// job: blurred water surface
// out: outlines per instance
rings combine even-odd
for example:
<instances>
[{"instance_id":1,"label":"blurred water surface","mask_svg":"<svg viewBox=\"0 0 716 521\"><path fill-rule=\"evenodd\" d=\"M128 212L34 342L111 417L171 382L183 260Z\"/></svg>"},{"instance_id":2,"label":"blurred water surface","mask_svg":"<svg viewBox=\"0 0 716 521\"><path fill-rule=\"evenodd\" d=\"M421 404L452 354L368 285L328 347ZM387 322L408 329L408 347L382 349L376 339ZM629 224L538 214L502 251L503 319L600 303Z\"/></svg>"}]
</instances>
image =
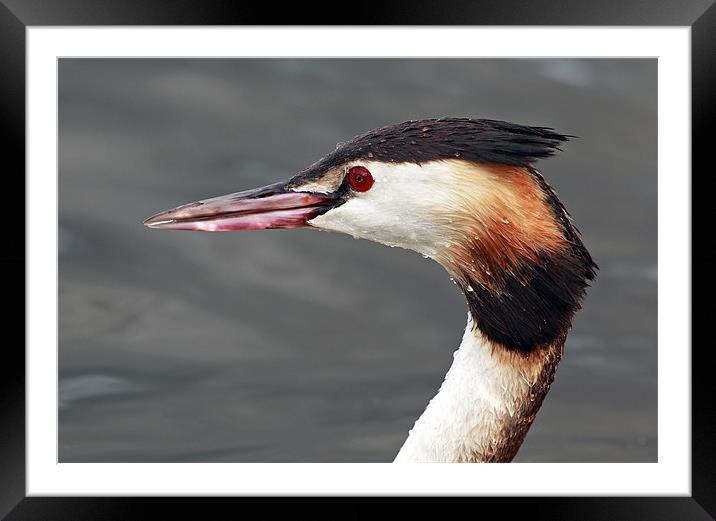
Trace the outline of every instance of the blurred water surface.
<instances>
[{"instance_id":1,"label":"blurred water surface","mask_svg":"<svg viewBox=\"0 0 716 521\"><path fill-rule=\"evenodd\" d=\"M550 462L639 462L657 459L657 60L311 59L60 59L59 70L59 457L62 462L299 461L391 461L415 420L439 386L461 338L467 314L462 298L441 268L414 253L313 230L283 230L229 234L197 234L148 230L140 224L149 215L178 204L286 179L354 135L379 126L416 118L450 116L484 117L545 126L578 136L557 156L538 165L573 216L601 270L568 339L556 380L516 460Z\"/></svg>"}]
</instances>

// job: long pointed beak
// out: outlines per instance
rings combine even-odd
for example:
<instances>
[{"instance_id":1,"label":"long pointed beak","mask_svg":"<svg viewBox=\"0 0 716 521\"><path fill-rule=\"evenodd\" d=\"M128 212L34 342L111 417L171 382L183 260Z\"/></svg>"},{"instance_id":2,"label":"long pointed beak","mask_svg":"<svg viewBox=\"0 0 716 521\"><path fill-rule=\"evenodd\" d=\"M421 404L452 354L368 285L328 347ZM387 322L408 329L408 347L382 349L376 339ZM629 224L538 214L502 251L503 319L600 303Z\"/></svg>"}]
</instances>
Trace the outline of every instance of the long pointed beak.
<instances>
[{"instance_id":1,"label":"long pointed beak","mask_svg":"<svg viewBox=\"0 0 716 521\"><path fill-rule=\"evenodd\" d=\"M336 199L331 195L288 191L283 182L264 187L203 200L183 205L157 214L146 220L144 224L150 228L197 231L227 231L306 227L309 220L323 212L333 204Z\"/></svg>"}]
</instances>

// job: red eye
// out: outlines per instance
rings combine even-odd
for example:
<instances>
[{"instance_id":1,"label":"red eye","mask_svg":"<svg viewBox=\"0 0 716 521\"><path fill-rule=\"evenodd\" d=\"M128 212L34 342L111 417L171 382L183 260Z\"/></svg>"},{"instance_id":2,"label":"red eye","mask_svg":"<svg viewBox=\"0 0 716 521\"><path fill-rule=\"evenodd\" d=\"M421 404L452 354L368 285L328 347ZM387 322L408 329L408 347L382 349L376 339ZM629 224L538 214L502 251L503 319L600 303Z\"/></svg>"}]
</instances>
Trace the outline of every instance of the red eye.
<instances>
[{"instance_id":1,"label":"red eye","mask_svg":"<svg viewBox=\"0 0 716 521\"><path fill-rule=\"evenodd\" d=\"M348 181L352 189L359 192L364 192L368 190L372 187L374 180L370 172L365 167L359 166L353 166L348 173Z\"/></svg>"}]
</instances>

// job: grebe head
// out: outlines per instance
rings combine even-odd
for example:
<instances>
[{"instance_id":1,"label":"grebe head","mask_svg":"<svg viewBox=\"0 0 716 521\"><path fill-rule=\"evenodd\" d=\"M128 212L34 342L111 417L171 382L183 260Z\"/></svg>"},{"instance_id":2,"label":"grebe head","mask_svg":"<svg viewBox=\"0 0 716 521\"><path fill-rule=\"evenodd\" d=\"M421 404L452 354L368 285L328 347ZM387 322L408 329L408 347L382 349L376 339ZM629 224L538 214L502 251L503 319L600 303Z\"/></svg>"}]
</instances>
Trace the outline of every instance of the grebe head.
<instances>
[{"instance_id":1,"label":"grebe head","mask_svg":"<svg viewBox=\"0 0 716 521\"><path fill-rule=\"evenodd\" d=\"M497 121L455 118L411 121L370 131L342 145L288 181L184 205L153 216L144 223L151 228L203 231L227 231L257 229L310 227L349 235L415 251L442 264L465 294L476 329L489 340L523 356L566 335L573 314L578 308L589 280L594 279L596 267L563 205L533 165L536 160L551 156L567 138L545 127L530 127Z\"/></svg>"}]
</instances>

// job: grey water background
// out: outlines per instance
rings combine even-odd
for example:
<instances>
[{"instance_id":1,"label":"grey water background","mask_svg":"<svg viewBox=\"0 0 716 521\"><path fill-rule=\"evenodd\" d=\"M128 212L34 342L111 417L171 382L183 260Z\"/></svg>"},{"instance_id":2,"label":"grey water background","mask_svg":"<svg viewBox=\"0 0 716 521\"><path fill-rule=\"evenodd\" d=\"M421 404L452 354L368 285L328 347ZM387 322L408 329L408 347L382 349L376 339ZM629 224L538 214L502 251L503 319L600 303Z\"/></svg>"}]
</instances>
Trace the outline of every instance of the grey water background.
<instances>
[{"instance_id":1,"label":"grey water background","mask_svg":"<svg viewBox=\"0 0 716 521\"><path fill-rule=\"evenodd\" d=\"M633 59L534 60L434 59L60 59L59 64L59 457L61 462L331 462L391 462L415 420L438 389L467 321L464 301L442 268L415 253L315 230L280 230L218 234L149 230L140 223L151 214L178 204L284 180L349 138L372 128L411 119L447 116L484 117L549 127L580 137L564 145L564 152L538 165L570 211L601 271L575 321L556 379L515 462L645 462L657 460L657 61Z\"/></svg>"}]
</instances>

